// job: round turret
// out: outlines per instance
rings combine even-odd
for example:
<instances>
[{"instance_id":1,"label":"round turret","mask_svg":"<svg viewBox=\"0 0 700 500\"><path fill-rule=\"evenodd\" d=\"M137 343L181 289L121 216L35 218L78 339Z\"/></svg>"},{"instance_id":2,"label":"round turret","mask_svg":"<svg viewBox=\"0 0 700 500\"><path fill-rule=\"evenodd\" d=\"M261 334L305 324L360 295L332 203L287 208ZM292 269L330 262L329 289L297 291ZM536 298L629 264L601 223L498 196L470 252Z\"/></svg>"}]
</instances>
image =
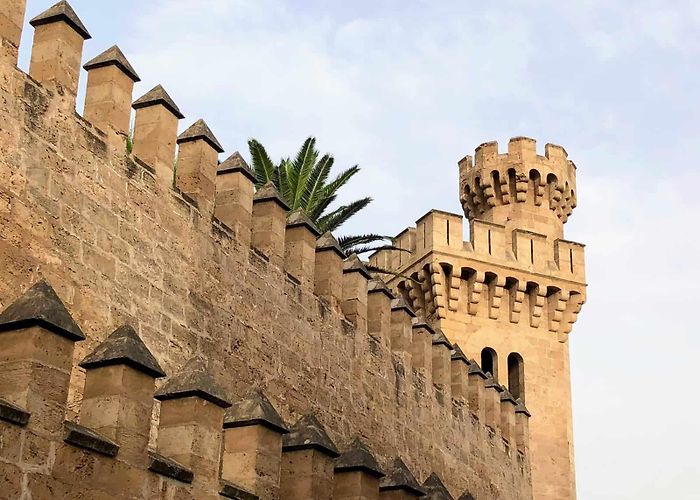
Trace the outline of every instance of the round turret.
<instances>
[{"instance_id":1,"label":"round turret","mask_svg":"<svg viewBox=\"0 0 700 500\"><path fill-rule=\"evenodd\" d=\"M479 219L503 225L508 229L524 229L556 238L562 238L564 225L576 205L576 167L568 158L566 151L561 146L546 144L544 157L536 154L536 141L522 136L510 139L507 153L499 154L497 142L484 143L476 149L474 160L469 155L459 162L460 172L460 198L465 214L470 220Z\"/></svg>"}]
</instances>

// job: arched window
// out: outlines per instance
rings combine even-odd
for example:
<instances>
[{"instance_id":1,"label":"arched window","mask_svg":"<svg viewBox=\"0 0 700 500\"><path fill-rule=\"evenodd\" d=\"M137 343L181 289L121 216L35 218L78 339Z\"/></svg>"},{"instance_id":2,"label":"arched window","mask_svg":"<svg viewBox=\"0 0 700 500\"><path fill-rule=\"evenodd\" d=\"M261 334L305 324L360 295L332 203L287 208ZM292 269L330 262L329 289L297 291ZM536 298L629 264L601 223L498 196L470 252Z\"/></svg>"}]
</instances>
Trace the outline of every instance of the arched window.
<instances>
[{"instance_id":1,"label":"arched window","mask_svg":"<svg viewBox=\"0 0 700 500\"><path fill-rule=\"evenodd\" d=\"M495 380L498 380L498 367L497 354L495 350L489 347L485 347L481 353L481 367L484 372L488 372L492 374Z\"/></svg>"},{"instance_id":2,"label":"arched window","mask_svg":"<svg viewBox=\"0 0 700 500\"><path fill-rule=\"evenodd\" d=\"M517 353L511 353L508 357L508 378L509 390L515 399L521 399L524 403L525 399L524 363L522 356Z\"/></svg>"}]
</instances>

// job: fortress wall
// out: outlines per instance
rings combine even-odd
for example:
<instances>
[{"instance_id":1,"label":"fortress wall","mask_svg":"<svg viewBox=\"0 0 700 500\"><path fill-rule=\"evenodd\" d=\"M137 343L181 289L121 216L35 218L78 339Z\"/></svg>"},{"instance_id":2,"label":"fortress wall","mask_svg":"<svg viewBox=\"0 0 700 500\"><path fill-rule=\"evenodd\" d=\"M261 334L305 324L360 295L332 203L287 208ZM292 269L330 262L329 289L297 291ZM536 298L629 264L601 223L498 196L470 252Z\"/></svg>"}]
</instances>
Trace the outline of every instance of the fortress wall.
<instances>
[{"instance_id":1,"label":"fortress wall","mask_svg":"<svg viewBox=\"0 0 700 500\"><path fill-rule=\"evenodd\" d=\"M88 338L76 345L70 377L68 418L76 420L80 411L86 372L76 365L118 326L131 323L167 374L175 373L195 354L208 359L212 373L234 401L254 387L263 389L288 423L309 412L317 416L338 446L345 447L356 434L364 437L385 467L395 456L401 456L421 480L437 471L455 496L467 488L478 498L531 498L528 458L473 416L464 401L454 401L435 389L430 379L413 370L410 359L369 335L360 315L356 327L283 268L282 260L248 246L249 239L213 218L213 176L196 170L212 154L200 145L188 149L188 184L178 183L189 195L163 181L169 149L168 127L137 137L136 150L152 160L150 164L125 153L120 129L98 129L75 112L72 86L67 93L59 78L40 83L16 68L16 45L4 44L0 74L0 253L5 278L0 283L0 308L4 308L42 277L52 284ZM151 433L151 446L157 441L157 403ZM145 141L161 141L162 146L149 149Z\"/></svg>"}]
</instances>

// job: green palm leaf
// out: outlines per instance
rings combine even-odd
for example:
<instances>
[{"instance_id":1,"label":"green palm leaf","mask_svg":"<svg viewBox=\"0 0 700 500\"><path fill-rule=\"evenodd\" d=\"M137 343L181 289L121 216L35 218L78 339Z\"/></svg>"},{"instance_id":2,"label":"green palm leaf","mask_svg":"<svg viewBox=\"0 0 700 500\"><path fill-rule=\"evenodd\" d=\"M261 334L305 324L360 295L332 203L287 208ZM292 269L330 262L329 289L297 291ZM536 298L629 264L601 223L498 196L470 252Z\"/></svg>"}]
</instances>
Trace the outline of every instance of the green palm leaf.
<instances>
[{"instance_id":1,"label":"green palm leaf","mask_svg":"<svg viewBox=\"0 0 700 500\"><path fill-rule=\"evenodd\" d=\"M274 181L276 167L270 159L263 145L255 139L250 139L248 143L252 161L253 169L256 179L256 185L261 186L272 180Z\"/></svg>"},{"instance_id":2,"label":"green palm leaf","mask_svg":"<svg viewBox=\"0 0 700 500\"><path fill-rule=\"evenodd\" d=\"M342 206L328 214L324 215L317 220L317 224L322 231L334 231L347 221L350 218L366 207L373 200L369 197L364 198Z\"/></svg>"}]
</instances>

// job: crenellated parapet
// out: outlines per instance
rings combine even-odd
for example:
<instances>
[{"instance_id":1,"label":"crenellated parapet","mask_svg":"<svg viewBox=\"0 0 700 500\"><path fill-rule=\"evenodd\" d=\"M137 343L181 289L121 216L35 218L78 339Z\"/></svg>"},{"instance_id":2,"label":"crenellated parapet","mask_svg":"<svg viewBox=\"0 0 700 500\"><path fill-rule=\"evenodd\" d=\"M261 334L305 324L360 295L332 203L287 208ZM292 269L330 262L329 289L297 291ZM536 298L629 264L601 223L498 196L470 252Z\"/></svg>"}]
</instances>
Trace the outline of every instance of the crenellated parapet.
<instances>
[{"instance_id":1,"label":"crenellated parapet","mask_svg":"<svg viewBox=\"0 0 700 500\"><path fill-rule=\"evenodd\" d=\"M224 147L203 119L177 134L184 113L162 84L145 93L136 87L140 76L116 44L85 63L87 89L83 115L76 114L77 85L81 77L82 49L90 34L67 2L60 2L34 20L35 35L30 76L18 69L12 52L19 45L25 2L0 5L0 36L2 40L0 112L6 126L0 139L0 203L5 279L0 287L0 353L0 442L36 443L32 457L13 458L12 451L0 450L0 477L11 477L20 497L42 498L40 488L49 483L57 497L313 498L414 498L422 495L421 481L435 471L454 494L467 488L485 494L494 478L511 497L530 498L526 432L514 433L508 428L486 422L486 379L478 375L478 363L453 349L453 338L432 321L413 320L462 307L461 280L438 262L420 268L420 278L396 288L371 275L358 256L346 256L331 233L321 234L302 210L291 213L272 183L255 190L255 176L238 152L219 163ZM409 229L400 237L400 246L414 252L391 255L393 267L407 266L419 251L441 247L443 236L449 249L463 248L460 223L427 216L417 229ZM24 292L40 276L46 276L57 291L45 283ZM364 466L369 453L378 465ZM431 426L430 435L416 431Z\"/></svg>"},{"instance_id":2,"label":"crenellated parapet","mask_svg":"<svg viewBox=\"0 0 700 500\"><path fill-rule=\"evenodd\" d=\"M516 213L520 207L525 207L534 213L538 213L546 217L550 212L563 224L567 221L576 205L576 166L568 158L566 150L559 145L546 144L544 156L536 154L536 140L524 137L511 138L507 153L499 153L498 142L487 142L477 148L474 157L468 156L460 161L460 198L468 219L485 219L503 223L507 214ZM539 222L522 220L523 229L537 226Z\"/></svg>"}]
</instances>

